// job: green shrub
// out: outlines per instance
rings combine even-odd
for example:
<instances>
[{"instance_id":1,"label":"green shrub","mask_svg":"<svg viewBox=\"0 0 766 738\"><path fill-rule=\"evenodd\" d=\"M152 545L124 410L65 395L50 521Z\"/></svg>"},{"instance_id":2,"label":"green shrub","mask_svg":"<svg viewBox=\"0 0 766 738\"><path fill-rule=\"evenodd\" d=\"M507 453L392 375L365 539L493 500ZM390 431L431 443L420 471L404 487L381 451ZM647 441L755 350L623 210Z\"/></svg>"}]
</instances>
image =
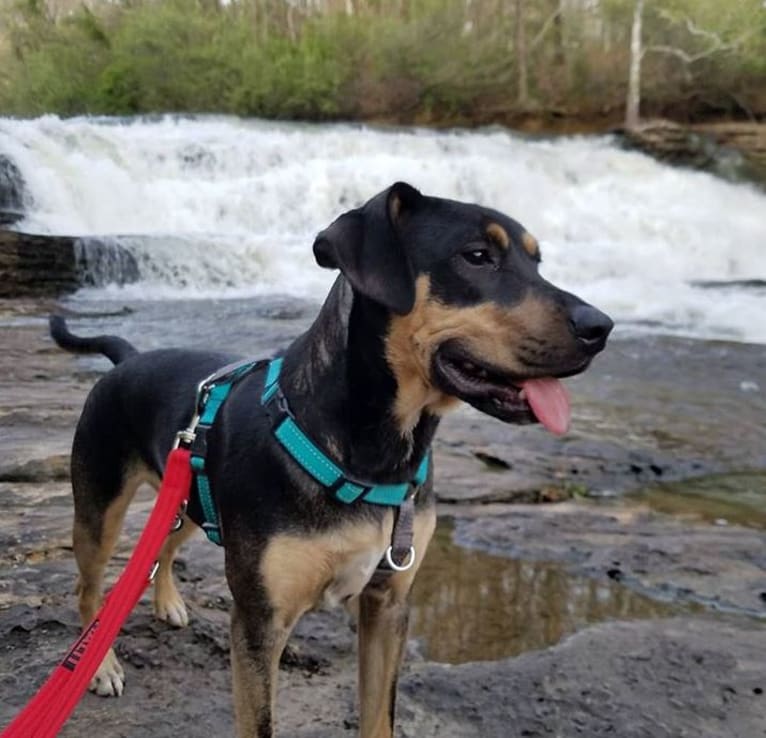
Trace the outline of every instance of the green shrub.
<instances>
[{"instance_id":1,"label":"green shrub","mask_svg":"<svg viewBox=\"0 0 766 738\"><path fill-rule=\"evenodd\" d=\"M585 113L619 108L624 101L633 0L606 0L602 3L563 3L559 0L521 1L493 0L352 0L353 14L345 14L346 3L328 3L321 13L313 3L289 3L285 0L133 0L105 0L61 18L51 17L44 0L0 0L0 93L0 114L131 114L157 112L219 112L284 119L384 118L404 122L484 122L547 107ZM723 6L715 0L660 0L646 5L645 42L700 51L711 37L688 31L687 17L737 47L686 67L674 57L646 53L642 86L647 110L677 100L690 106L694 89L710 105L736 105L745 110L766 112L766 13L760 0L743 0ZM522 8L526 32L529 99L523 111L516 106L518 78L515 39L517 8Z\"/></svg>"},{"instance_id":2,"label":"green shrub","mask_svg":"<svg viewBox=\"0 0 766 738\"><path fill-rule=\"evenodd\" d=\"M352 48L341 42L342 34L338 38L333 32L335 25L326 20L305 25L300 37L294 42L279 36L273 36L258 44L251 40L238 55L237 86L231 92L229 100L233 112L243 115L254 115L273 118L326 119L348 112L348 105L344 105L343 95L345 87L354 70L354 56Z\"/></svg>"}]
</instances>

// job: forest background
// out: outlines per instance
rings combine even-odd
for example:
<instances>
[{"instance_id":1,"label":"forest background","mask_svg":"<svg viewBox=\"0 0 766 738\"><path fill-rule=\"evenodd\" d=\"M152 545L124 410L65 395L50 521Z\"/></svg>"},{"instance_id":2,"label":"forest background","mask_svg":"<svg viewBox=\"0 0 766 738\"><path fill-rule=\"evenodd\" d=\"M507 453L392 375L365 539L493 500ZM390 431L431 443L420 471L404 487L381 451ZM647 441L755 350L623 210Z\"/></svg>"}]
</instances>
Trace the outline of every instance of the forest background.
<instances>
[{"instance_id":1,"label":"forest background","mask_svg":"<svg viewBox=\"0 0 766 738\"><path fill-rule=\"evenodd\" d=\"M594 131L622 123L627 99L640 93L642 114L689 122L716 120L762 120L766 113L766 2L762 0L233 0L91 0L86 3L63 0L0 0L0 115L32 116L44 113L126 115L166 112L221 113L291 120L354 120L435 125L476 125L498 123L529 129Z\"/></svg>"}]
</instances>

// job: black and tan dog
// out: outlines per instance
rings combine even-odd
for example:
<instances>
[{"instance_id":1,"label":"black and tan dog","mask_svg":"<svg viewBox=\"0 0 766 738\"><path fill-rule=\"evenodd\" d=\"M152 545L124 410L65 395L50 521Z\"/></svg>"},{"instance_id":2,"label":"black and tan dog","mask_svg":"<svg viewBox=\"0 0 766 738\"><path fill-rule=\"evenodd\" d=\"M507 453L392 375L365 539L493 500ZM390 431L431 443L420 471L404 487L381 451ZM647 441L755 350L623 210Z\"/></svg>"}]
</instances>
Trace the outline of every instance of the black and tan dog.
<instances>
[{"instance_id":1,"label":"black and tan dog","mask_svg":"<svg viewBox=\"0 0 766 738\"><path fill-rule=\"evenodd\" d=\"M557 378L580 373L603 347L613 324L607 316L538 276L539 244L520 224L499 212L475 205L424 196L410 186L399 182L358 209L345 213L317 237L313 250L319 265L342 271L312 327L286 349L280 383L299 424L350 477L382 484L411 481L431 442L442 414L461 400L508 423L542 422L551 432L564 432L569 420L569 400ZM361 738L392 737L397 674L407 628L409 591L436 524L431 475L417 492L414 525L415 566L383 578L370 578L391 541L395 509L362 501L344 505L300 468L275 439L261 400L265 372L254 371L235 386L208 435L208 472L223 530L227 578L233 597L231 647L237 731L241 738L271 737L279 657L300 615L322 603L343 603L358 611L360 718ZM59 345L73 351L105 353L117 366L96 384L87 401L74 438L72 469L75 506L74 549L80 572L79 605L83 621L88 623L100 604L103 575L130 500L140 482L158 486L176 431L189 424L198 381L233 359L229 355L172 349L141 353L117 337L78 338L69 333L62 318L52 318L52 335ZM195 527L188 524L169 538L162 552L155 592L156 615L174 625L186 625L187 612L170 573L174 554ZM101 695L120 695L124 673L111 651L90 686Z\"/></svg>"}]
</instances>

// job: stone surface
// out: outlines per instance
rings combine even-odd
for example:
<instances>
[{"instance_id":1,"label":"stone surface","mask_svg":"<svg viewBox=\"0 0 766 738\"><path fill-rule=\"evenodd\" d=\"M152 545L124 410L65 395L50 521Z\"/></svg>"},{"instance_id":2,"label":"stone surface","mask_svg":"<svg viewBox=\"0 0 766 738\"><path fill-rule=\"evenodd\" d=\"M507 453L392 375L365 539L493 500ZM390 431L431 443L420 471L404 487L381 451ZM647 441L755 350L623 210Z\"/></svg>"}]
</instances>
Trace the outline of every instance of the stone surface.
<instances>
[{"instance_id":1,"label":"stone surface","mask_svg":"<svg viewBox=\"0 0 766 738\"><path fill-rule=\"evenodd\" d=\"M548 736L595 738L603 736L626 738L757 738L766 734L764 707L766 683L766 630L753 624L684 619L636 623L615 623L591 628L546 651L527 654L513 660L457 666L425 665L414 667L402 682L402 737L505 738L515 736L533 738Z\"/></svg>"},{"instance_id":2,"label":"stone surface","mask_svg":"<svg viewBox=\"0 0 766 738\"><path fill-rule=\"evenodd\" d=\"M136 281L138 277L138 267L134 257L112 239L79 238L30 234L0 229L0 298L50 297L73 292L83 286L97 286L109 283L121 284Z\"/></svg>"},{"instance_id":3,"label":"stone surface","mask_svg":"<svg viewBox=\"0 0 766 738\"><path fill-rule=\"evenodd\" d=\"M644 121L635 128L618 131L628 144L669 163L701 169L732 180L750 180L766 188L766 124L741 122L706 124L684 125L669 120L660 119Z\"/></svg>"},{"instance_id":4,"label":"stone surface","mask_svg":"<svg viewBox=\"0 0 766 738\"><path fill-rule=\"evenodd\" d=\"M0 227L13 224L23 217L26 202L29 197L21 172L11 159L0 153Z\"/></svg>"},{"instance_id":5,"label":"stone surface","mask_svg":"<svg viewBox=\"0 0 766 738\"><path fill-rule=\"evenodd\" d=\"M684 607L684 617L594 624L550 648L499 661L448 666L424 660L422 644L411 640L400 689L398 737L499 738L526 736L653 738L755 738L766 735L766 630L766 566L762 531L733 524L719 525L653 513L643 499L618 495L665 479L766 467L762 428L764 414L763 377L763 347L666 339L615 340L586 375L570 382L575 402L572 434L557 440L537 428L514 429L465 409L445 422L435 454L442 515L455 516L454 535L458 543L516 559L554 561L591 580ZM73 591L76 574L71 549L71 497L65 463L76 420L88 390L109 364L101 358L74 357L58 350L46 336L44 316L50 303L0 302L0 499L3 517L0 552L0 723L4 726L31 695L79 633ZM180 729L189 738L233 734L227 635L230 597L223 575L223 552L197 536L184 548L176 571L192 617L189 627L179 631L152 619L150 595L144 596L116 644L127 673L126 694L117 701L87 695L61 734L65 738L85 736L176 738ZM357 730L355 640L343 611L307 615L293 637L281 671L277 735L307 738L354 736ZM196 342L262 356L300 332L312 316L312 306L277 301L131 305L134 312L72 321L79 333L121 332L142 348ZM153 500L146 489L131 507L123 536L107 575L110 583L124 564ZM549 488L571 491L575 499L560 505L485 504L536 495ZM533 577L546 570L520 566L519 576ZM615 499L584 500L589 493L614 493ZM450 579L451 571L435 568L430 575ZM107 313L120 305L95 305Z\"/></svg>"},{"instance_id":6,"label":"stone surface","mask_svg":"<svg viewBox=\"0 0 766 738\"><path fill-rule=\"evenodd\" d=\"M761 552L765 532L733 525L702 524L685 519L659 514L646 507L640 497L629 501L590 503L580 501L548 506L515 505L456 510L455 538L460 543L512 558L564 563L574 573L621 582L632 589L661 601L696 603L717 612L737 613L766 620L766 553Z\"/></svg>"},{"instance_id":7,"label":"stone surface","mask_svg":"<svg viewBox=\"0 0 766 738\"><path fill-rule=\"evenodd\" d=\"M67 237L54 237L26 234L0 230L0 297L7 298L12 297L51 296L74 291L80 285L74 248L75 239Z\"/></svg>"}]
</instances>

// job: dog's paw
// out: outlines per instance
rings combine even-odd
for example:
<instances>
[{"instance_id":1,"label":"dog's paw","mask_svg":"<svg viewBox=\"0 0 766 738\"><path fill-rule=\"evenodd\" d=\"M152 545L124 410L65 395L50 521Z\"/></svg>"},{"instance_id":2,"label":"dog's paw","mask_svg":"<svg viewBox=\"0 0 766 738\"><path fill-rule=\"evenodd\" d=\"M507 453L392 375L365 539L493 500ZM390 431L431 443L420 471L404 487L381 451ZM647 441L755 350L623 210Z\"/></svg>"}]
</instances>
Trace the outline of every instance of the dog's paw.
<instances>
[{"instance_id":1,"label":"dog's paw","mask_svg":"<svg viewBox=\"0 0 766 738\"><path fill-rule=\"evenodd\" d=\"M105 697L113 696L118 697L123 693L125 680L124 671L113 651L110 649L90 683L89 687L90 691Z\"/></svg>"},{"instance_id":2,"label":"dog's paw","mask_svg":"<svg viewBox=\"0 0 766 738\"><path fill-rule=\"evenodd\" d=\"M188 611L182 598L176 590L163 598L157 597L154 604L156 618L166 622L172 626L180 628L188 625L189 621Z\"/></svg>"}]
</instances>

